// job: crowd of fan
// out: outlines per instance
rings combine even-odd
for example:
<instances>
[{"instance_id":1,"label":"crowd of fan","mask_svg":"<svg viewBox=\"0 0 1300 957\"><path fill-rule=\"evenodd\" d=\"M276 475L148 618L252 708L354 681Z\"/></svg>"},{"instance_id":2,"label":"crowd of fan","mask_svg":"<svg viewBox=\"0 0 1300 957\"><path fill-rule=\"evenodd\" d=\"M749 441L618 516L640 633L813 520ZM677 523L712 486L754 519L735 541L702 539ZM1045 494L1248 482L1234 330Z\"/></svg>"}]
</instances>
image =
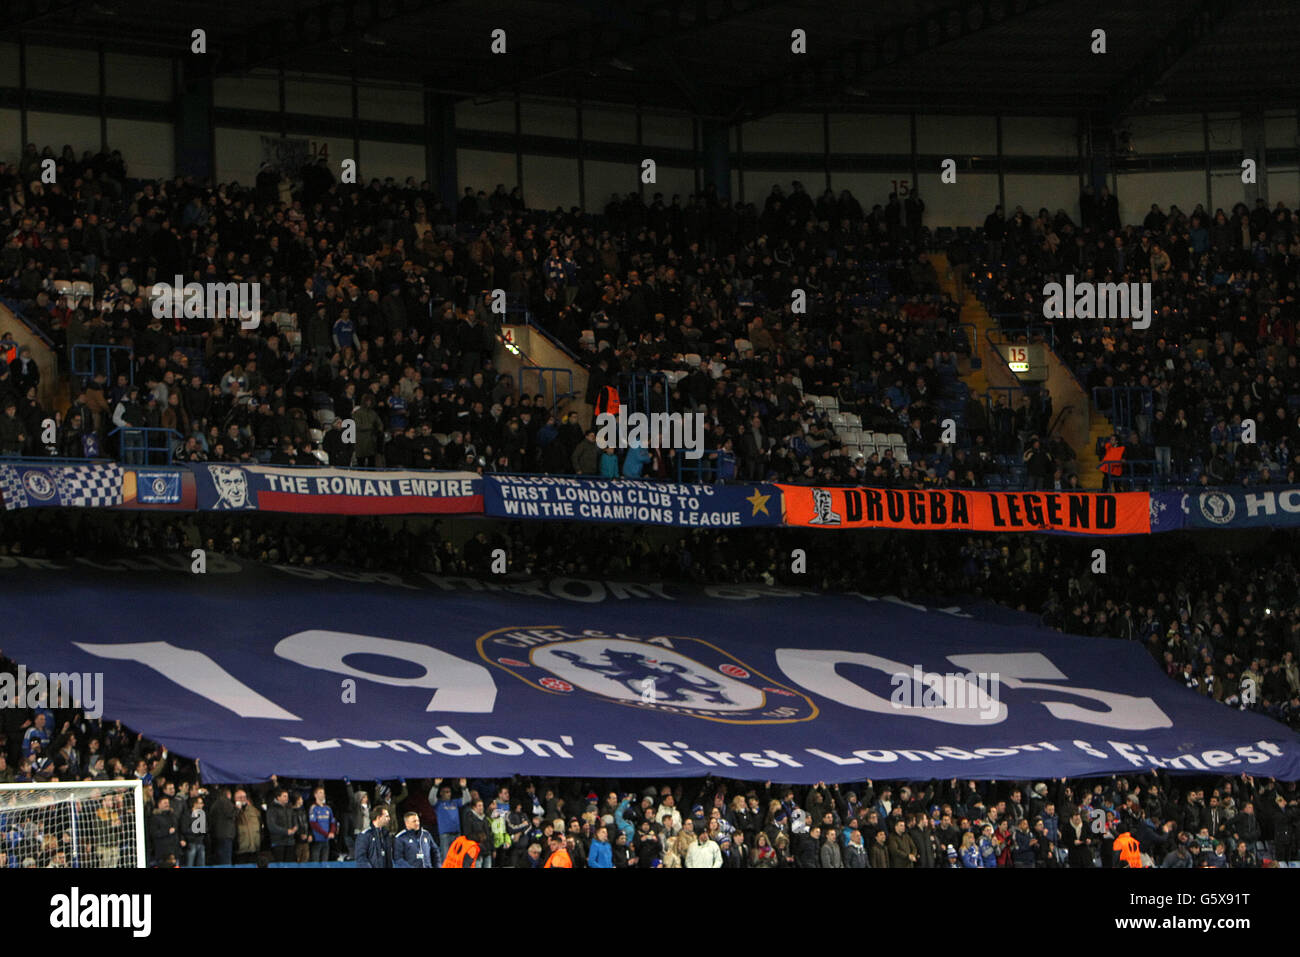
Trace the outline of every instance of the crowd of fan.
<instances>
[{"instance_id":1,"label":"crowd of fan","mask_svg":"<svg viewBox=\"0 0 1300 957\"><path fill-rule=\"evenodd\" d=\"M146 862L159 867L353 861L357 867L670 868L1081 868L1130 866L1248 868L1296 858L1300 808L1296 787L1250 777L1174 778L1161 774L1087 780L989 783L941 781L793 787L708 778L701 782L402 779L365 786L343 782L270 780L241 786L205 786L194 765L115 723L88 720L79 712L55 713L37 706L0 748L0 780L142 780ZM18 791L0 797L0 867L124 866L135 861L131 803L117 790L76 794L76 804L26 800ZM1122 858L1117 840L1128 834L1142 858ZM33 764L53 769L49 775L28 773ZM0 671L17 667L0 656ZM15 775L8 760L21 753Z\"/></svg>"},{"instance_id":2,"label":"crowd of fan","mask_svg":"<svg viewBox=\"0 0 1300 957\"><path fill-rule=\"evenodd\" d=\"M645 375L652 410L703 411L708 423L706 477L983 488L989 476L1013 473L1035 487L1072 487L1074 450L1049 436L1053 409L1046 390L1013 406L965 396L958 453L940 443L940 399L955 365L957 307L942 293L925 251L924 204L916 193L866 210L847 192L814 198L799 184L774 188L761 205L720 199L710 190L687 199L614 197L601 216L527 210L519 191L472 192L448 210L424 182L340 186L321 162L286 177L265 169L253 185L130 181L120 155L44 151L59 164L58 183L44 186L34 174L42 157L32 145L14 170L0 165L0 285L28 322L54 341L66 368L76 344L133 346L135 386L122 363L78 389L53 442L44 442L36 362L15 344L0 341L0 405L0 454L98 454L115 428L152 427L176 430L181 459L679 477L672 449L620 457L598 446L585 415L527 396L493 366L495 322L483 294L499 287L590 369L586 400ZM973 276L1003 325L1043 329L1086 387L1137 388L1127 460L1154 460L1165 477L1208 484L1295 481L1300 373L1295 337L1300 215L1284 207L1207 211L1153 208L1141 225L1121 226L1115 197L1083 193L1078 226L1064 210L989 214ZM188 280L260 282L265 322L255 330L205 318L155 319L141 291L176 274ZM1119 321L1042 317L1043 285L1069 273L1084 281L1153 281L1156 313L1146 332ZM869 431L904 435L911 463L843 446L829 417L806 399L830 394ZM55 289L55 280L87 280L94 294L72 302ZM1255 419L1258 442L1242 441L1242 419ZM808 293L807 313L794 312L794 289ZM342 441L341 423L356 423L356 443Z\"/></svg>"},{"instance_id":3,"label":"crowd of fan","mask_svg":"<svg viewBox=\"0 0 1300 957\"><path fill-rule=\"evenodd\" d=\"M1125 458L1155 461L1158 473L1182 481L1212 484L1295 482L1300 468L1300 435L1296 434L1300 399L1300 358L1296 338L1300 307L1300 211L1257 199L1253 210L1243 203L1209 213L1200 203L1190 211L1153 205L1141 224L1121 226L1115 197L1104 188L1095 197L1089 187L1080 197L1081 223L1076 225L1064 210L1029 214L1019 207L1008 219L1000 206L983 222L982 265L972 270L986 305L1005 327L1028 328L1049 339L1092 397L1094 388L1132 390L1094 394L1103 411L1118 411L1133 439ZM1045 286L1070 274L1079 282L1152 284L1153 306L1151 327L1140 331L1124 320L1044 316ZM1255 421L1255 440L1242 442L1244 420Z\"/></svg>"},{"instance_id":4,"label":"crowd of fan","mask_svg":"<svg viewBox=\"0 0 1300 957\"><path fill-rule=\"evenodd\" d=\"M1067 537L1023 535L954 537L951 533L898 531L842 536L797 529L710 531L625 526L461 520L195 514L182 517L35 510L15 513L0 531L0 560L11 555L66 563L81 558L99 562L135 556L189 555L194 547L248 561L297 566L344 567L396 574L425 572L446 576L491 578L493 550L504 548L512 576L525 579L574 578L663 581L697 585L763 582L784 587L888 595L939 607L975 597L1040 616L1044 624L1064 632L1140 642L1173 680L1229 706L1257 711L1300 731L1300 536L1283 530L1257 537L1249 548L1231 551L1214 534L1190 532L1127 540L1107 573L1094 573L1093 541ZM807 571L795 572L789 556L795 547L805 551ZM1171 549L1181 557L1176 566L1167 562Z\"/></svg>"},{"instance_id":5,"label":"crowd of fan","mask_svg":"<svg viewBox=\"0 0 1300 957\"><path fill-rule=\"evenodd\" d=\"M16 168L0 167L0 288L27 322L52 341L66 370L78 345L132 347L133 370L117 350L104 374L79 377L53 442L40 426L51 413L38 400L40 370L28 350L0 341L0 406L0 454L94 455L115 452L118 428L174 429L179 461L208 460L678 477L674 452L653 449L629 462L600 449L578 412L519 393L514 378L495 369L496 325L484 294L499 287L589 368L588 404L608 385L628 387L630 375L647 376L650 408L706 413L709 477L970 484L1003 467L992 452L1003 436L971 434L970 462L929 456L939 448L941 372L955 373L953 326L959 317L925 252L924 204L916 194L865 210L847 191L814 198L797 182L788 193L777 185L761 205L720 199L711 191L686 199L614 197L602 216L525 210L520 193L468 194L453 212L423 183L340 186L323 164L310 164L290 179L265 169L253 185L131 181L119 154L44 153L58 163L57 183L44 185L33 175L43 157L32 145ZM144 291L177 275L196 282L258 282L264 319L258 329L243 329L238 318L155 318ZM837 396L841 411L859 414L863 429L905 436L915 466L843 446L825 412L809 404L806 394ZM92 295L68 295L60 282L89 282ZM794 289L807 293L807 312L795 312ZM343 442L343 421L356 423L356 442Z\"/></svg>"}]
</instances>

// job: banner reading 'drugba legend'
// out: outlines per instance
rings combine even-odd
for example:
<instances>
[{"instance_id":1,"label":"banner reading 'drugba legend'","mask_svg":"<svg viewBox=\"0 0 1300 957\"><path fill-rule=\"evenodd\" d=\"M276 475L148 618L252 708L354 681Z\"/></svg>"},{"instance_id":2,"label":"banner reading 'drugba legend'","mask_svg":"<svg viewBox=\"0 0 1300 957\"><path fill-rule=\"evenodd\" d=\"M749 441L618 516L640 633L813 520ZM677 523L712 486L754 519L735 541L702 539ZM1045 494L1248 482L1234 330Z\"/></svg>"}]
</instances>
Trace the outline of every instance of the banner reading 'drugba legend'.
<instances>
[{"instance_id":1,"label":"banner reading 'drugba legend'","mask_svg":"<svg viewBox=\"0 0 1300 957\"><path fill-rule=\"evenodd\" d=\"M822 528L884 528L920 530L1031 531L1102 535L1150 534L1150 494L1143 492L1105 494L1092 492L988 492L954 489L920 491L864 488L812 487L780 485L786 524Z\"/></svg>"}]
</instances>

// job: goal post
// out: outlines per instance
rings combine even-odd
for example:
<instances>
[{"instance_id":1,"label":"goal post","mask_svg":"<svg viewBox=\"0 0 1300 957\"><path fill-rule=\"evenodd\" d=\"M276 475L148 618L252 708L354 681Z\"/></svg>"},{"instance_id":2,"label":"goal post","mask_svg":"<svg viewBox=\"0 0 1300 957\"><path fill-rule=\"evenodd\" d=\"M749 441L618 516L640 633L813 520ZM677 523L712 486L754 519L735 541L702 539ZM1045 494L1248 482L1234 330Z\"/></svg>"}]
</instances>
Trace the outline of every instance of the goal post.
<instances>
[{"instance_id":1,"label":"goal post","mask_svg":"<svg viewBox=\"0 0 1300 957\"><path fill-rule=\"evenodd\" d=\"M0 854L6 858L0 867L142 868L146 866L143 785L140 780L0 784Z\"/></svg>"}]
</instances>

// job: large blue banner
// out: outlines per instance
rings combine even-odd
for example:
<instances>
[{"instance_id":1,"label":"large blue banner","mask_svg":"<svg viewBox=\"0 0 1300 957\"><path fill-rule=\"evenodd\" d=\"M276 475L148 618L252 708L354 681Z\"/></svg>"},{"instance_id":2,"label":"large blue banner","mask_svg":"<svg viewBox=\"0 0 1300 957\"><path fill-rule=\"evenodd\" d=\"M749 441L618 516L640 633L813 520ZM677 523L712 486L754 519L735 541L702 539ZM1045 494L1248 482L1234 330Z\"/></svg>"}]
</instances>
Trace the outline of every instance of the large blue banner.
<instances>
[{"instance_id":1,"label":"large blue banner","mask_svg":"<svg viewBox=\"0 0 1300 957\"><path fill-rule=\"evenodd\" d=\"M677 484L639 480L581 479L546 476L505 476L489 475L484 477L484 508L487 516L649 524L685 527L721 528L780 524L782 519L781 492L772 484L755 484L739 486Z\"/></svg>"},{"instance_id":2,"label":"large blue banner","mask_svg":"<svg viewBox=\"0 0 1300 957\"><path fill-rule=\"evenodd\" d=\"M929 610L897 600L732 585L687 592L664 586L564 579L498 582L210 562L206 575L139 569L138 563L52 568L0 557L0 595L6 618L3 650L31 670L103 674L103 715L125 722L180 754L199 758L209 780L262 781L272 774L309 778L545 775L595 778L722 775L745 779L802 782L886 779L1055 777L1164 770L1300 778L1300 738L1270 718L1230 709L1171 682L1135 642L1059 635L995 607Z\"/></svg>"}]
</instances>

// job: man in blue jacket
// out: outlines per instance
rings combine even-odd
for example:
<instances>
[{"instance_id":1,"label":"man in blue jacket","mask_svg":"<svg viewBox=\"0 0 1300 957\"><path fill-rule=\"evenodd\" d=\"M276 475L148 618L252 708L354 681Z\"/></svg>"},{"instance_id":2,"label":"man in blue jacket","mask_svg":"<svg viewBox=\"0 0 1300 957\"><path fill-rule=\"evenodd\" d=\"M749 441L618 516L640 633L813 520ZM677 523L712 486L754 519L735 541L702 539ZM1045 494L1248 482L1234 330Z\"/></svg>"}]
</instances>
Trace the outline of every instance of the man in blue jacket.
<instances>
[{"instance_id":1,"label":"man in blue jacket","mask_svg":"<svg viewBox=\"0 0 1300 957\"><path fill-rule=\"evenodd\" d=\"M1044 807L1041 816L1047 840L1057 848L1056 854L1058 863L1064 864L1067 854L1067 849L1062 847L1059 820L1054 802L1049 801Z\"/></svg>"},{"instance_id":2,"label":"man in blue jacket","mask_svg":"<svg viewBox=\"0 0 1300 957\"><path fill-rule=\"evenodd\" d=\"M996 842L995 832L991 824L985 824L981 830L981 836L978 841L981 861L981 866L985 868L996 868L999 848Z\"/></svg>"},{"instance_id":3,"label":"man in blue jacket","mask_svg":"<svg viewBox=\"0 0 1300 957\"><path fill-rule=\"evenodd\" d=\"M374 809L371 816L371 827L357 837L355 848L356 866L360 868L388 868L393 866L393 842L391 834L388 829L389 813L385 807Z\"/></svg>"},{"instance_id":4,"label":"man in blue jacket","mask_svg":"<svg viewBox=\"0 0 1300 957\"><path fill-rule=\"evenodd\" d=\"M394 868L435 868L440 866L441 856L437 843L429 832L421 827L418 813L409 810L404 817L405 829L398 834L394 841L392 856Z\"/></svg>"},{"instance_id":5,"label":"man in blue jacket","mask_svg":"<svg viewBox=\"0 0 1300 957\"><path fill-rule=\"evenodd\" d=\"M608 841L608 831L605 825L598 827L588 852L587 863L590 868L601 868L606 869L613 868L612 849Z\"/></svg>"},{"instance_id":6,"label":"man in blue jacket","mask_svg":"<svg viewBox=\"0 0 1300 957\"><path fill-rule=\"evenodd\" d=\"M1037 858L1037 837L1030 828L1028 818L1021 817L1017 823L1017 829L1013 832L1014 846L1012 857L1014 866L1018 868L1035 868Z\"/></svg>"},{"instance_id":7,"label":"man in blue jacket","mask_svg":"<svg viewBox=\"0 0 1300 957\"><path fill-rule=\"evenodd\" d=\"M625 478L637 479L641 478L645 467L651 460L651 456L648 450L638 445L630 445L626 455L623 468L623 474Z\"/></svg>"},{"instance_id":8,"label":"man in blue jacket","mask_svg":"<svg viewBox=\"0 0 1300 957\"><path fill-rule=\"evenodd\" d=\"M435 779L435 785L438 789L438 800L434 803L441 856L445 857L452 843L460 833L461 821L461 807L469 802L470 796L466 779L462 778L458 781L461 794L459 798L451 798L452 790L450 785L442 783L442 779Z\"/></svg>"}]
</instances>

